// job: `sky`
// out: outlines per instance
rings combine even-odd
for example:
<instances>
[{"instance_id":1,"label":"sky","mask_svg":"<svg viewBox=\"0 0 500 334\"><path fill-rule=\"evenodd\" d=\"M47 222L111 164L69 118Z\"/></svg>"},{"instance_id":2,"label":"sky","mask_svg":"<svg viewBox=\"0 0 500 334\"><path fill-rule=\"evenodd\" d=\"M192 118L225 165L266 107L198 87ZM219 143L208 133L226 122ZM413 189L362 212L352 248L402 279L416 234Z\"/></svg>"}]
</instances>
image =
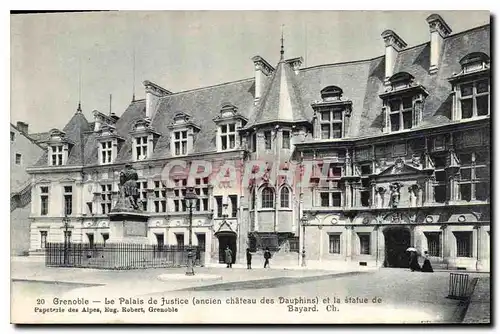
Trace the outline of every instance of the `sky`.
<instances>
[{"instance_id":1,"label":"sky","mask_svg":"<svg viewBox=\"0 0 500 334\"><path fill-rule=\"evenodd\" d=\"M111 110L118 115L122 114L131 101L134 90L136 99L144 98L143 80L150 80L171 91L176 92L253 77L254 72L252 57L259 54L275 67L279 59L281 31L283 30L286 58L303 57L305 61L302 67L373 58L384 54L384 44L380 34L387 29L392 29L405 40L409 47L427 42L430 36L426 17L433 13L440 14L455 33L489 23L489 12L483 11L288 11L228 11L224 12L206 11L124 11L118 12L66 13L11 15L11 123L22 121L29 123L30 132L41 132L56 128L62 129L75 112L80 96L83 112L89 121L93 121L92 110L108 113L110 109L110 94L112 94Z\"/></svg>"}]
</instances>

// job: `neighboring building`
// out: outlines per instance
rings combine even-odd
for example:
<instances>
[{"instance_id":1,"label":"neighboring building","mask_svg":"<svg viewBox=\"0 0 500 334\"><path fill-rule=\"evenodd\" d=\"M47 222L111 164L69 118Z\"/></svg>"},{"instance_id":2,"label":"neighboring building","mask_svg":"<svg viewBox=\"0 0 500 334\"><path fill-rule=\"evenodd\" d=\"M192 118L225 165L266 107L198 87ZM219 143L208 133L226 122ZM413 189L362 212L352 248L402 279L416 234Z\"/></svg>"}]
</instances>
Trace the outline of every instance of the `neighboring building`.
<instances>
[{"instance_id":1,"label":"neighboring building","mask_svg":"<svg viewBox=\"0 0 500 334\"><path fill-rule=\"evenodd\" d=\"M193 216L193 244L205 244L207 261L217 262L226 244L233 248L237 261L243 260L245 248L283 247L288 242L294 252L305 246L307 264L334 267L339 264L407 266L406 249L411 245L428 252L435 266L488 270L490 237L490 26L486 25L452 35L450 28L438 14L427 18L431 41L411 48L394 31L384 31L385 55L368 60L301 68L302 58L285 59L282 45L280 60L275 68L260 56L253 57L255 78L176 93L171 92L149 81L145 81L146 100L133 101L121 117L94 112L94 123L88 123L79 108L64 130L51 130L47 154L30 169L35 183L32 203L31 252L38 253L47 241L63 242L62 218L65 212L70 217L71 241L76 242L105 242L109 237L108 216L118 195L118 173L127 162L138 170L143 209L150 214L149 237L152 244L188 244L188 214L182 200L188 186L193 186L200 199ZM210 161L214 168L208 177L193 162L199 160ZM236 181L210 183L216 174L224 175L237 173ZM180 160L187 162L185 167L177 166L170 170L171 183L166 181L164 167ZM200 175L188 185L187 172L192 167ZM300 184L282 175L288 171L300 179ZM264 171L259 161L269 162ZM301 225L304 214L308 221Z\"/></svg>"},{"instance_id":2,"label":"neighboring building","mask_svg":"<svg viewBox=\"0 0 500 334\"><path fill-rule=\"evenodd\" d=\"M37 162L44 150L30 136L28 132L29 128L29 124L18 121L16 125L10 124L10 188L11 210L11 251L13 255L19 255L28 252L29 246L29 235L30 225L29 221L31 194L31 176L26 172L26 168Z\"/></svg>"}]
</instances>

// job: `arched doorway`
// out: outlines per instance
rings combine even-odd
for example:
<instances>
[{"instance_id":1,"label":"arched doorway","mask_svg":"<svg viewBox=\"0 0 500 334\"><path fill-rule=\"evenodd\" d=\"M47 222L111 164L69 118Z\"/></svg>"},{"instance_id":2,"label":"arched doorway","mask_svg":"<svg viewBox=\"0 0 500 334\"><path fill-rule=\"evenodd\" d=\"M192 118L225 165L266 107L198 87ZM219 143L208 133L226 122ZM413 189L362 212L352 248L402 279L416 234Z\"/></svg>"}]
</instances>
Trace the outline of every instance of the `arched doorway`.
<instances>
[{"instance_id":1,"label":"arched doorway","mask_svg":"<svg viewBox=\"0 0 500 334\"><path fill-rule=\"evenodd\" d=\"M384 230L385 246L385 252L384 267L409 268L409 253L405 250L410 247L411 239L411 235L410 231L407 227L396 226L392 227L388 227Z\"/></svg>"},{"instance_id":2,"label":"arched doorway","mask_svg":"<svg viewBox=\"0 0 500 334\"><path fill-rule=\"evenodd\" d=\"M221 232L216 234L217 239L218 237L219 251L219 263L225 263L225 251L226 247L230 247L228 248L231 249L232 253L232 262L234 265L237 254L237 237L236 233L232 232Z\"/></svg>"}]
</instances>

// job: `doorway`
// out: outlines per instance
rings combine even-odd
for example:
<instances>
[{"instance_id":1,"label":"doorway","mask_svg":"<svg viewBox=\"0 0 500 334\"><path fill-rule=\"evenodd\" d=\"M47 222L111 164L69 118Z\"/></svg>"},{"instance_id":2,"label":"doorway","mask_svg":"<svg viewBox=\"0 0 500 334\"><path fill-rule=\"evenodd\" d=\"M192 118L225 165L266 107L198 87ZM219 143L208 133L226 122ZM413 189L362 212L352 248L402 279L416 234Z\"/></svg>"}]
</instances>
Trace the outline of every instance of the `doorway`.
<instances>
[{"instance_id":1,"label":"doorway","mask_svg":"<svg viewBox=\"0 0 500 334\"><path fill-rule=\"evenodd\" d=\"M231 248L232 254L232 261L233 265L235 263L237 247L236 242L236 234L232 233L226 233L222 234L222 233L217 235L217 236L219 243L219 263L225 263L225 250L228 245L230 250Z\"/></svg>"},{"instance_id":2,"label":"doorway","mask_svg":"<svg viewBox=\"0 0 500 334\"><path fill-rule=\"evenodd\" d=\"M409 253L405 251L410 246L411 240L411 234L409 229L405 227L390 227L384 230L385 244L385 254L384 267L407 268L409 267Z\"/></svg>"}]
</instances>

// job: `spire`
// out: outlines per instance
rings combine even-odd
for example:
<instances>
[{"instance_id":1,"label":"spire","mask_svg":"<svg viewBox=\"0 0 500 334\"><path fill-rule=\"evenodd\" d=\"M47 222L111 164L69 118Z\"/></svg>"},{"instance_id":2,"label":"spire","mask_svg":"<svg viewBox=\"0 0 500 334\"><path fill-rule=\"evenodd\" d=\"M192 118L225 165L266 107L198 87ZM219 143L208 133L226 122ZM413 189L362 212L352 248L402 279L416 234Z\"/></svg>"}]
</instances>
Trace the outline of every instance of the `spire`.
<instances>
[{"instance_id":1,"label":"spire","mask_svg":"<svg viewBox=\"0 0 500 334\"><path fill-rule=\"evenodd\" d=\"M135 102L135 63L136 61L135 46L134 44L133 53L133 72L132 89L133 91L132 102Z\"/></svg>"},{"instance_id":2,"label":"spire","mask_svg":"<svg viewBox=\"0 0 500 334\"><path fill-rule=\"evenodd\" d=\"M284 45L283 30L284 24L282 24L281 29L281 44L280 57L280 61L283 61L284 59Z\"/></svg>"},{"instance_id":3,"label":"spire","mask_svg":"<svg viewBox=\"0 0 500 334\"><path fill-rule=\"evenodd\" d=\"M78 102L77 113L81 113L82 112L81 105L81 57L79 58L78 75Z\"/></svg>"}]
</instances>

